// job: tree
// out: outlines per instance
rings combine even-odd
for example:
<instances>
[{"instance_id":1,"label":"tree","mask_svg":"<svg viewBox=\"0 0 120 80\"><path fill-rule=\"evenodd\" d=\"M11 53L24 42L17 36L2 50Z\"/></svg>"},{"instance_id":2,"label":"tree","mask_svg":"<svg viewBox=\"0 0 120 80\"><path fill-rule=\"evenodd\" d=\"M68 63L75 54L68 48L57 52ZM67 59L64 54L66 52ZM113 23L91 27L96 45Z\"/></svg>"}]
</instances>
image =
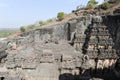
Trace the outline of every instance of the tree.
<instances>
[{"instance_id":1,"label":"tree","mask_svg":"<svg viewBox=\"0 0 120 80\"><path fill-rule=\"evenodd\" d=\"M87 7L89 9L93 9L95 7L91 4L88 4Z\"/></svg>"},{"instance_id":2,"label":"tree","mask_svg":"<svg viewBox=\"0 0 120 80\"><path fill-rule=\"evenodd\" d=\"M64 19L64 12L59 12L57 15L58 20L60 20L60 21Z\"/></svg>"},{"instance_id":3,"label":"tree","mask_svg":"<svg viewBox=\"0 0 120 80\"><path fill-rule=\"evenodd\" d=\"M42 26L46 24L46 22L41 20L42 21L39 21L40 26Z\"/></svg>"},{"instance_id":4,"label":"tree","mask_svg":"<svg viewBox=\"0 0 120 80\"><path fill-rule=\"evenodd\" d=\"M20 31L23 32L25 32L25 28L22 26L21 28L20 26Z\"/></svg>"},{"instance_id":5,"label":"tree","mask_svg":"<svg viewBox=\"0 0 120 80\"><path fill-rule=\"evenodd\" d=\"M87 8L91 9L95 8L95 6L99 3L95 0L89 0L87 4Z\"/></svg>"},{"instance_id":6,"label":"tree","mask_svg":"<svg viewBox=\"0 0 120 80\"><path fill-rule=\"evenodd\" d=\"M109 4L108 2L103 2L101 5L101 9L105 9L104 10L108 9L110 5Z\"/></svg>"}]
</instances>

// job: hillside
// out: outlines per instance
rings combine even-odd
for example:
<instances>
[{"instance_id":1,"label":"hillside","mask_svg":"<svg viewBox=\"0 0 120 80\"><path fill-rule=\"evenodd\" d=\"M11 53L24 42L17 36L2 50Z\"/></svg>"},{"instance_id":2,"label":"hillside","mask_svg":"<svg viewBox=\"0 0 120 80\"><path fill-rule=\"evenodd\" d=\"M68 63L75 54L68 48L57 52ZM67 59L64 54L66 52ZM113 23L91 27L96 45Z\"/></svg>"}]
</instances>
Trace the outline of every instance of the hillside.
<instances>
[{"instance_id":1,"label":"hillside","mask_svg":"<svg viewBox=\"0 0 120 80\"><path fill-rule=\"evenodd\" d=\"M120 13L120 2L117 2L113 0L109 0L108 4L109 2L109 8L105 9L107 10L101 9L100 5L101 5L101 4L95 7L94 9L81 8L71 13L67 14L64 15L64 19L60 21L56 18L50 19L49 19L46 21L42 21L42 26L40 23L36 23L31 25L26 26L22 26L26 29L26 32L28 32L32 30L34 30L40 28L44 28L59 24L67 21L71 19L77 18L83 16L97 15L101 16L108 15L114 15L118 13ZM0 32L0 37L6 37L11 35L14 34L14 36L17 35L19 35L19 29L15 30L17 29L1 29ZM120 0L116 0L118 1Z\"/></svg>"},{"instance_id":2,"label":"hillside","mask_svg":"<svg viewBox=\"0 0 120 80\"><path fill-rule=\"evenodd\" d=\"M120 13L120 1L118 0L108 0L107 4L108 3L109 3L109 7L106 9L105 10L101 8L101 6L102 4L97 5L96 7L92 9L88 9L87 6L83 8L82 7L77 10L74 11L74 12L67 14L64 15L64 19L60 21L56 18L51 19L52 21L48 23L47 23L44 25L40 26L40 25L36 27L32 28L34 29L37 28L41 28L42 27L43 28L48 26L55 25L60 23L65 22L71 19L77 18L83 16L97 15L101 16L108 15L113 15L119 13Z\"/></svg>"},{"instance_id":3,"label":"hillside","mask_svg":"<svg viewBox=\"0 0 120 80\"><path fill-rule=\"evenodd\" d=\"M120 2L117 3L110 3L110 7L106 10L102 10L100 13L105 15L109 15L107 14L112 15L120 13Z\"/></svg>"},{"instance_id":4,"label":"hillside","mask_svg":"<svg viewBox=\"0 0 120 80\"><path fill-rule=\"evenodd\" d=\"M120 21L119 4L117 3L111 3L111 5L108 9L104 10L103 9L99 9L99 6L96 7L92 9L83 8L75 12L68 14L66 14L59 19L60 18L54 18L53 20L41 21L39 22L41 25L38 24L37 26L33 25L30 25L26 27L22 27L21 33L16 33L8 38L8 39L0 41L0 79L3 80L120 80ZM105 11L109 12L107 15L107 13L103 12ZM5 32L9 32L4 30L3 30ZM117 10L117 12L113 11ZM62 14L63 16L63 11Z\"/></svg>"}]
</instances>

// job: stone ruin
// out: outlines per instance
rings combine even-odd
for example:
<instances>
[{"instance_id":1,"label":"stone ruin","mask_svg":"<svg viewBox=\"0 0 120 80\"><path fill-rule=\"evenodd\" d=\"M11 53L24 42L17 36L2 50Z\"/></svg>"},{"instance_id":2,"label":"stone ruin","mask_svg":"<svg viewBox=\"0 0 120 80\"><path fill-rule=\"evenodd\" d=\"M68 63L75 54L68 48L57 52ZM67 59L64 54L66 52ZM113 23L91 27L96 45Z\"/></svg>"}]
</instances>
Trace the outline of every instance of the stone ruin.
<instances>
[{"instance_id":1,"label":"stone ruin","mask_svg":"<svg viewBox=\"0 0 120 80\"><path fill-rule=\"evenodd\" d=\"M120 78L120 66L119 53L117 45L115 41L119 38L113 38L113 34L113 33L110 32L111 28L106 23L106 18L99 16L93 16L89 17L80 17L55 25L49 26L45 28L36 29L29 32L27 32L23 33L12 39L7 39L3 41L0 42L0 76L1 80L119 80ZM115 20L120 20L120 18L119 18ZM112 31L115 33L114 34L118 32L116 32Z\"/></svg>"}]
</instances>

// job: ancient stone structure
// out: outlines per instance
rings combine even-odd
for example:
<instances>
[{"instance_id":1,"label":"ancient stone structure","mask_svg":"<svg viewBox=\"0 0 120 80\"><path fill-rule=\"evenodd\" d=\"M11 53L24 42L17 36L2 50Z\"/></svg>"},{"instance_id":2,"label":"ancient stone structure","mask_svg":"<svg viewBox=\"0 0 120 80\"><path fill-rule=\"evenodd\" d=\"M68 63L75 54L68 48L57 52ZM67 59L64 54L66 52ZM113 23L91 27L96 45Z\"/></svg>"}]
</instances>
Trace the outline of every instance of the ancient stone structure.
<instances>
[{"instance_id":1,"label":"ancient stone structure","mask_svg":"<svg viewBox=\"0 0 120 80\"><path fill-rule=\"evenodd\" d=\"M8 39L1 42L0 45L0 74L1 80L104 80L102 79L109 80L119 80L120 70L119 71L120 66L120 62L119 57L117 54L119 54L118 48L116 42L119 43L120 41L117 41L119 38L114 37L115 32L114 28L109 27L107 23L108 23L110 19L105 22L105 20L109 18L98 16L92 16L88 17L81 17L75 18L65 22L60 23L60 24L49 26L45 28L36 29L32 31L24 33L12 39ZM120 20L120 19L118 19L114 21L118 24L116 21ZM113 32L110 31L113 29Z\"/></svg>"},{"instance_id":2,"label":"ancient stone structure","mask_svg":"<svg viewBox=\"0 0 120 80\"><path fill-rule=\"evenodd\" d=\"M95 75L95 76L100 77L100 76L102 77L107 73L103 70L107 69L111 69L110 70L114 68L115 66L116 60L117 62L118 57L116 53L116 51L117 50L113 49L113 46L114 44L109 32L107 29L107 27L103 24L102 23L102 18L98 16L94 18L93 17L92 23L88 28L87 32L86 33L86 38L85 42L86 41L83 47L85 49L82 49L86 51L84 51L85 53L83 54L87 54L89 57L92 64L94 63L92 62L96 63L93 65L97 65L95 66L96 70ZM96 73L100 73L99 70L101 70L101 74L102 73L104 74L98 75Z\"/></svg>"}]
</instances>

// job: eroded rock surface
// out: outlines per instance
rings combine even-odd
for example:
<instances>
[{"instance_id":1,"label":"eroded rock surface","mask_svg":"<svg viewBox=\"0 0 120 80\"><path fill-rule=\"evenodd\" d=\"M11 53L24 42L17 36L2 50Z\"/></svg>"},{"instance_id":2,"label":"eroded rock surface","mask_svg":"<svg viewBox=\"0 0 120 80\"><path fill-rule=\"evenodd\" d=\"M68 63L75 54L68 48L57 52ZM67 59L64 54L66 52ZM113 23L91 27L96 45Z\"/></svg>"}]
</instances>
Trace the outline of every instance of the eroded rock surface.
<instances>
[{"instance_id":1,"label":"eroded rock surface","mask_svg":"<svg viewBox=\"0 0 120 80\"><path fill-rule=\"evenodd\" d=\"M118 47L119 43L119 32L117 34L116 31L117 30L119 31L119 26L118 29L112 28L116 25L110 24L114 26L113 27L109 27L107 23L105 23L106 18L99 16L93 16L89 17L81 17L73 19L70 19L70 20L63 23L51 26L47 28L36 29L32 31L24 33L13 39L6 40L6 43L0 42L0 59L1 63L0 70L0 74L1 80L105 80L115 80L120 79L119 75L120 75L119 65L120 63L118 57L119 59L119 51ZM115 21L114 20L115 23L120 24ZM120 21L117 17L117 22L118 20ZM114 37L115 33L117 35ZM106 21L109 23L109 20Z\"/></svg>"}]
</instances>

